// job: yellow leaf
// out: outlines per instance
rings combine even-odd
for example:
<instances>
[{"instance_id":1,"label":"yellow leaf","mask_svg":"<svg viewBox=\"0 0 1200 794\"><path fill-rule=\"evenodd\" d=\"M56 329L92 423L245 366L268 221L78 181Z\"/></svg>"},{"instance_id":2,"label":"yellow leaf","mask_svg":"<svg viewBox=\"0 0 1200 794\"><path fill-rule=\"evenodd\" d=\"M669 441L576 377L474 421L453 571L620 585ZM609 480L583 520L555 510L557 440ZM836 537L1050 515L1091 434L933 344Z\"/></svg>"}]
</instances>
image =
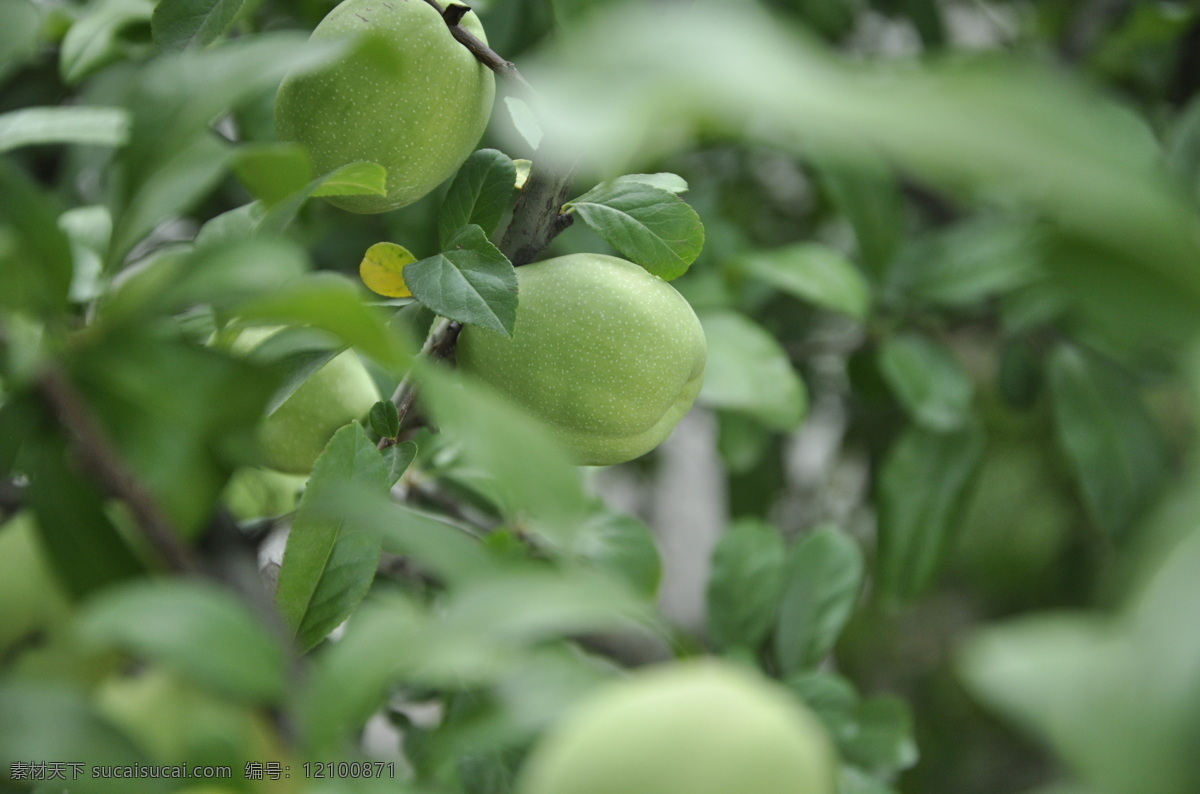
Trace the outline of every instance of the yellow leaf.
<instances>
[{"instance_id":1,"label":"yellow leaf","mask_svg":"<svg viewBox=\"0 0 1200 794\"><path fill-rule=\"evenodd\" d=\"M375 293L388 297L411 297L412 294L405 282L402 273L404 267L415 262L416 258L404 247L390 242L380 242L371 246L366 252L359 268L360 277L366 286Z\"/></svg>"}]
</instances>

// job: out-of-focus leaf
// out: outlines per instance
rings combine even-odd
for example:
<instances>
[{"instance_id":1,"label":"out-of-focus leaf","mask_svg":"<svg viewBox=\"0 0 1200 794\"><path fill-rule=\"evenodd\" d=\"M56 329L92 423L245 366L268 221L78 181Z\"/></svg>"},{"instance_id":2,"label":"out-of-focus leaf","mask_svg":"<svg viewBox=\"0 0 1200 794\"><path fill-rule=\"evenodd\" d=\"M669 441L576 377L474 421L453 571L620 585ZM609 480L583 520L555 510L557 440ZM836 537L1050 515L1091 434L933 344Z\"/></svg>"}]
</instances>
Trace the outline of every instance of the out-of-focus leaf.
<instances>
[{"instance_id":1,"label":"out-of-focus leaf","mask_svg":"<svg viewBox=\"0 0 1200 794\"><path fill-rule=\"evenodd\" d=\"M291 144L251 144L238 148L232 158L233 171L250 192L266 206L270 207L301 190L312 181L311 167L307 152L301 147Z\"/></svg>"},{"instance_id":2,"label":"out-of-focus leaf","mask_svg":"<svg viewBox=\"0 0 1200 794\"><path fill-rule=\"evenodd\" d=\"M25 175L0 159L0 192L5 196L0 205L0 306L19 309L37 314L54 314L64 309L72 277L72 255L68 241L57 225L57 213L48 200Z\"/></svg>"},{"instance_id":3,"label":"out-of-focus leaf","mask_svg":"<svg viewBox=\"0 0 1200 794\"><path fill-rule=\"evenodd\" d=\"M904 603L919 594L934 577L957 536L963 504L984 449L984 436L979 427L972 423L952 432L939 432L917 427L906 430L893 444L883 464L879 484L879 545L876 576L879 595L888 603Z\"/></svg>"},{"instance_id":4,"label":"out-of-focus leaf","mask_svg":"<svg viewBox=\"0 0 1200 794\"><path fill-rule=\"evenodd\" d=\"M544 136L544 132L533 109L520 97L510 95L504 97L504 103L509 112L513 125L514 130L520 135L529 148L535 151L539 148Z\"/></svg>"},{"instance_id":5,"label":"out-of-focus leaf","mask_svg":"<svg viewBox=\"0 0 1200 794\"><path fill-rule=\"evenodd\" d=\"M438 218L438 236L443 249L449 248L451 240L462 227L473 224L481 228L485 236L490 236L496 229L504 213L509 207L516 182L516 170L512 160L506 154L494 149L482 149L473 153L458 171L445 197Z\"/></svg>"},{"instance_id":6,"label":"out-of-focus leaf","mask_svg":"<svg viewBox=\"0 0 1200 794\"><path fill-rule=\"evenodd\" d=\"M517 283L515 271L511 263L488 239L480 227L469 224L454 234L443 252L404 267L404 280L417 300L441 316L489 329L510 337L515 324L517 301Z\"/></svg>"},{"instance_id":7,"label":"out-of-focus leaf","mask_svg":"<svg viewBox=\"0 0 1200 794\"><path fill-rule=\"evenodd\" d=\"M1194 200L1200 201L1200 96L1190 102L1175 121L1168 143L1167 154L1168 163L1174 176L1181 185Z\"/></svg>"},{"instance_id":8,"label":"out-of-focus leaf","mask_svg":"<svg viewBox=\"0 0 1200 794\"><path fill-rule=\"evenodd\" d=\"M898 400L917 423L935 430L951 430L961 426L970 419L973 384L965 370L949 350L925 336L914 333L902 333L886 339L878 350L878 365L881 373Z\"/></svg>"},{"instance_id":9,"label":"out-of-focus leaf","mask_svg":"<svg viewBox=\"0 0 1200 794\"><path fill-rule=\"evenodd\" d=\"M870 300L869 286L858 269L837 251L818 243L801 243L774 250L753 252L743 257L742 262L749 276L767 283L803 301L844 313L858 320L865 320Z\"/></svg>"},{"instance_id":10,"label":"out-of-focus leaf","mask_svg":"<svg viewBox=\"0 0 1200 794\"><path fill-rule=\"evenodd\" d=\"M59 54L59 68L64 80L70 84L78 82L89 74L121 57L123 48L120 38L125 31L131 27L149 22L154 8L153 0L101 0L89 6L84 14L72 24L63 40Z\"/></svg>"},{"instance_id":11,"label":"out-of-focus leaf","mask_svg":"<svg viewBox=\"0 0 1200 794\"><path fill-rule=\"evenodd\" d=\"M779 603L775 642L776 658L782 671L786 674L814 666L829 653L853 611L862 586L864 565L860 547L848 536L832 527L822 527L797 542L788 555L783 572L783 588Z\"/></svg>"},{"instance_id":12,"label":"out-of-focus leaf","mask_svg":"<svg viewBox=\"0 0 1200 794\"><path fill-rule=\"evenodd\" d=\"M815 157L813 163L817 177L839 211L844 214L854 230L860 259L869 273L881 277L905 238L904 204L896 179L891 170L880 158L860 153L859 157Z\"/></svg>"},{"instance_id":13,"label":"out-of-focus leaf","mask_svg":"<svg viewBox=\"0 0 1200 794\"><path fill-rule=\"evenodd\" d=\"M738 648L753 651L763 643L775 620L779 598L782 592L785 551L782 537L776 527L751 519L743 519L730 525L716 545L712 559L712 569L707 588L708 632L715 647L726 650Z\"/></svg>"},{"instance_id":14,"label":"out-of-focus leaf","mask_svg":"<svg viewBox=\"0 0 1200 794\"><path fill-rule=\"evenodd\" d=\"M484 471L494 484L503 502L502 507L509 516L528 516L549 541L569 548L577 535L586 504L578 471L566 453L556 442L548 429L481 384L426 365L418 370L423 388L429 397L427 404L439 428L450 433L462 445L466 459Z\"/></svg>"},{"instance_id":15,"label":"out-of-focus leaf","mask_svg":"<svg viewBox=\"0 0 1200 794\"><path fill-rule=\"evenodd\" d=\"M627 258L668 282L684 274L700 252L704 242L704 228L696 212L671 191L646 182L615 180L601 184L564 205L564 212L574 212L598 234Z\"/></svg>"},{"instance_id":16,"label":"out-of-focus leaf","mask_svg":"<svg viewBox=\"0 0 1200 794\"><path fill-rule=\"evenodd\" d=\"M5 34L0 40L0 80L4 79L10 72L35 55L38 49L40 41L41 13L29 0L16 0L0 5L0 30L4 30Z\"/></svg>"},{"instance_id":17,"label":"out-of-focus leaf","mask_svg":"<svg viewBox=\"0 0 1200 794\"><path fill-rule=\"evenodd\" d=\"M352 346L388 366L397 367L405 365L411 357L403 341L387 327L380 315L362 301L355 283L338 274L322 273L295 280L273 294L252 299L235 307L236 314L243 319L273 322L291 322L310 325L331 332Z\"/></svg>"},{"instance_id":18,"label":"out-of-focus leaf","mask_svg":"<svg viewBox=\"0 0 1200 794\"><path fill-rule=\"evenodd\" d=\"M853 766L843 766L841 776L841 787L838 794L897 794L896 790L881 782L876 778Z\"/></svg>"},{"instance_id":19,"label":"out-of-focus leaf","mask_svg":"<svg viewBox=\"0 0 1200 794\"><path fill-rule=\"evenodd\" d=\"M379 563L382 539L373 528L348 521L333 521L308 509L312 499L321 499L323 490L342 482L355 482L368 489L385 492L389 486L387 467L382 457L356 422L337 431L316 462L290 532L276 591L276 599L300 649L307 650L316 645L349 615L367 593Z\"/></svg>"},{"instance_id":20,"label":"out-of-focus leaf","mask_svg":"<svg viewBox=\"0 0 1200 794\"><path fill-rule=\"evenodd\" d=\"M83 635L95 642L128 650L165 666L215 692L250 701L273 702L283 696L285 658L282 648L259 621L228 591L208 583L178 580L174 581L139 581L103 592L86 604L80 617Z\"/></svg>"},{"instance_id":21,"label":"out-of-focus leaf","mask_svg":"<svg viewBox=\"0 0 1200 794\"><path fill-rule=\"evenodd\" d=\"M1113 365L1080 349L1062 345L1050 355L1048 377L1059 443L1070 461L1092 519L1108 533L1115 535L1124 531L1139 517L1162 484L1168 472L1168 458L1164 441L1132 383Z\"/></svg>"},{"instance_id":22,"label":"out-of-focus leaf","mask_svg":"<svg viewBox=\"0 0 1200 794\"><path fill-rule=\"evenodd\" d=\"M624 514L602 511L591 517L581 528L572 549L574 553L597 568L625 581L638 593L652 598L658 591L662 570L660 555L652 533L641 521Z\"/></svg>"},{"instance_id":23,"label":"out-of-focus leaf","mask_svg":"<svg viewBox=\"0 0 1200 794\"><path fill-rule=\"evenodd\" d=\"M85 106L41 107L25 108L0 114L0 152L31 145L48 144L85 144L120 146L125 142L128 130L128 113L120 108Z\"/></svg>"},{"instance_id":24,"label":"out-of-focus leaf","mask_svg":"<svg viewBox=\"0 0 1200 794\"><path fill-rule=\"evenodd\" d=\"M202 47L212 43L228 29L242 7L242 0L161 0L155 9L151 18L151 29L155 41L162 50L183 49L189 47Z\"/></svg>"},{"instance_id":25,"label":"out-of-focus leaf","mask_svg":"<svg viewBox=\"0 0 1200 794\"><path fill-rule=\"evenodd\" d=\"M918 758L918 750L913 736L912 717L908 706L903 700L893 697L879 697L863 701L856 706L853 717L856 727L853 735L847 737L839 744L846 759L864 769L879 775L890 775L914 765Z\"/></svg>"},{"instance_id":26,"label":"out-of-focus leaf","mask_svg":"<svg viewBox=\"0 0 1200 794\"><path fill-rule=\"evenodd\" d=\"M743 315L727 312L705 312L700 315L708 346L708 354L704 383L698 399L704 405L746 414L774 429L789 430L799 425L807 410L807 395L803 384L777 340L761 327Z\"/></svg>"},{"instance_id":27,"label":"out-of-focus leaf","mask_svg":"<svg viewBox=\"0 0 1200 794\"><path fill-rule=\"evenodd\" d=\"M83 302L97 298L103 288L101 277L103 257L108 248L112 227L112 219L107 207L100 205L87 205L73 208L59 215L58 226L68 237L75 265L68 297L74 302Z\"/></svg>"}]
</instances>

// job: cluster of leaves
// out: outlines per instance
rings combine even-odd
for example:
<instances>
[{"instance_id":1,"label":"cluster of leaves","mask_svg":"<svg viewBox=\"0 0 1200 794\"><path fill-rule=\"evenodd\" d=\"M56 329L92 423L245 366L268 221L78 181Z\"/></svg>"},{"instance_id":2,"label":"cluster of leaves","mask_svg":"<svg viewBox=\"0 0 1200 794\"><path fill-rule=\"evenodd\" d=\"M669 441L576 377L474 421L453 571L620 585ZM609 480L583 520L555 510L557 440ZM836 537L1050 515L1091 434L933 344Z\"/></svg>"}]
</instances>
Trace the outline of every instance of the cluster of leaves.
<instances>
[{"instance_id":1,"label":"cluster of leaves","mask_svg":"<svg viewBox=\"0 0 1200 794\"><path fill-rule=\"evenodd\" d=\"M1200 103L1186 54L1200 29L1195 12L1153 1L1094 20L1091 3L949 5L839 0L695 5L662 19L605 3L525 0L480 9L493 46L514 58L539 89L542 136L516 103L447 187L402 212L353 218L309 198L384 192L385 172L372 162L314 175L303 150L273 140L269 103L282 75L338 55L280 27L311 28L330 3L113 0L57 5L20 1L0 9L0 388L0 604L12 607L0 629L0 782L27 761L231 766L233 790L510 792L526 748L576 702L627 665L706 652L733 658L781 681L820 717L839 748L846 792L1006 791L1063 776L1104 794L1193 791L1200 668L1189 625L1196 599L1195 477L1187 474L1194 410L1189 355L1199 317ZM710 347L700 404L718 420L710 456L721 461L730 521L712 551L704 626L672 628L653 604L663 566L648 526L601 503L541 427L494 396L415 356L412 340L443 329L436 316L512 334L519 295L503 235L527 179L579 169L582 183L551 220L566 230L546 253L609 249L674 282L699 311ZM256 423L346 346L366 356L384 393L415 377L430 427L401 444L401 417L388 401L332 437L297 502L239 523L230 513L229 482L256 463ZM951 647L982 621L1019 612L1105 603L1129 580L1135 593L1116 616L1032 617L975 634L960 657ZM383 779L301 780L304 760L366 760L375 754L401 766ZM273 599L264 593L253 554L281 511L291 530ZM1062 768L1020 747L966 702L962 683L1057 754ZM1125 94L1125 106L1037 65L1052 42L1085 79ZM954 20L985 30L1008 57L972 58L956 50ZM250 325L290 327L268 354L247 358L229 340ZM893 31L937 59L883 60L870 31ZM86 778L71 791L168 791L169 781ZM241 779L252 761L287 764L293 781ZM389 749L371 749L370 726L388 725ZM523 50L551 29L551 49L526 59ZM381 302L341 272L356 270Z\"/></svg>"}]
</instances>

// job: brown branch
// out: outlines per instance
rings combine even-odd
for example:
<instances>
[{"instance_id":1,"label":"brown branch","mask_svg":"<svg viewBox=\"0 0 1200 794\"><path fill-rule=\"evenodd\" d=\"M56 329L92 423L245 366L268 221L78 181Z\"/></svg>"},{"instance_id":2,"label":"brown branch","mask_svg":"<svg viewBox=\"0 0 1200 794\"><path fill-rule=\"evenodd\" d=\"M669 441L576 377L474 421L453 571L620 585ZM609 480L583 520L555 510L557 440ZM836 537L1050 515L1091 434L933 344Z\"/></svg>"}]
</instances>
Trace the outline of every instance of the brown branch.
<instances>
[{"instance_id":1,"label":"brown branch","mask_svg":"<svg viewBox=\"0 0 1200 794\"><path fill-rule=\"evenodd\" d=\"M480 39L459 24L463 16L470 11L470 7L456 3L452 3L444 8L435 0L426 0L442 17L454 38L470 51L478 60L497 74L518 86L525 92L532 94L533 88L520 73L514 64L501 56Z\"/></svg>"},{"instance_id":2,"label":"brown branch","mask_svg":"<svg viewBox=\"0 0 1200 794\"><path fill-rule=\"evenodd\" d=\"M156 554L167 567L176 572L197 573L201 567L157 503L154 497L126 465L105 432L73 385L59 369L45 370L36 381L37 392L53 412L69 436L72 450L79 463L108 495L125 503L138 527Z\"/></svg>"}]
</instances>

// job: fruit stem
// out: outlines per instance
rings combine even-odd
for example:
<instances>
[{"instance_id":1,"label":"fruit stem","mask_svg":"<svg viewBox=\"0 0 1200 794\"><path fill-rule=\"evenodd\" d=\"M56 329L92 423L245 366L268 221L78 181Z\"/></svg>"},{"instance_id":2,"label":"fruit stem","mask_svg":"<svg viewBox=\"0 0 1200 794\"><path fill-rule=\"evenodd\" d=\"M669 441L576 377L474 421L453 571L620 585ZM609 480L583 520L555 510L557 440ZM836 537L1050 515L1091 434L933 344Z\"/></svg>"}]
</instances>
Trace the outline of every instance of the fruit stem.
<instances>
[{"instance_id":1,"label":"fruit stem","mask_svg":"<svg viewBox=\"0 0 1200 794\"><path fill-rule=\"evenodd\" d=\"M521 87L521 89L530 94L534 93L532 87L512 62L505 59L472 33L459 24L463 16L472 9L464 5L455 2L444 9L436 0L424 0L442 16L454 38L470 51L478 60L497 74Z\"/></svg>"}]
</instances>

